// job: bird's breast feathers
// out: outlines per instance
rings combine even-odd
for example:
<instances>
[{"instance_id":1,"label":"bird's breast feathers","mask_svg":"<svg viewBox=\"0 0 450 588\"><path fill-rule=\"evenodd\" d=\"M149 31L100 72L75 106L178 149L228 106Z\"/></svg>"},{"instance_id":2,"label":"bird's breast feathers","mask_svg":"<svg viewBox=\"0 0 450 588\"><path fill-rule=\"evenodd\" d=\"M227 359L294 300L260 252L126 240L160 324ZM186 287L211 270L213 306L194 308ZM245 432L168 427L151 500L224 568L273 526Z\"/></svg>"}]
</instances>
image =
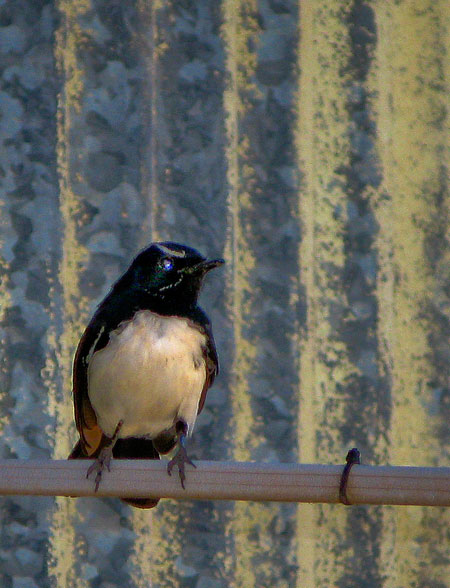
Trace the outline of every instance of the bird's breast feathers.
<instances>
[{"instance_id":1,"label":"bird's breast feathers","mask_svg":"<svg viewBox=\"0 0 450 588\"><path fill-rule=\"evenodd\" d=\"M206 335L191 325L186 318L161 316L147 310L140 310L131 320L122 322L111 334L107 346L91 355L88 367L88 392L91 403L97 415L98 423L105 434L111 437L119 421L123 421L119 437L154 437L172 426L176 419L181 418L187 423L191 434L196 419L199 402L206 376L206 367L202 349L206 343Z\"/></svg>"}]
</instances>

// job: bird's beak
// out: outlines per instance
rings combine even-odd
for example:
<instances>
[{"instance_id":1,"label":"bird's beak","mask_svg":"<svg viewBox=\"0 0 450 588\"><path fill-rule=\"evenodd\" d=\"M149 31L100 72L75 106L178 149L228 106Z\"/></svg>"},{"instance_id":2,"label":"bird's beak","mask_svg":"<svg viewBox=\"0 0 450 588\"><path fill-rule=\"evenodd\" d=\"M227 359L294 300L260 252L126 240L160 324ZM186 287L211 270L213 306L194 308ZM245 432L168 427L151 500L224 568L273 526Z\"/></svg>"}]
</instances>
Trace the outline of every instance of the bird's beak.
<instances>
[{"instance_id":1,"label":"bird's beak","mask_svg":"<svg viewBox=\"0 0 450 588\"><path fill-rule=\"evenodd\" d=\"M219 259L209 260L204 260L206 261L200 263L199 265L201 266L203 272L206 273L213 269L222 265L225 263L225 259L217 258Z\"/></svg>"},{"instance_id":2,"label":"bird's beak","mask_svg":"<svg viewBox=\"0 0 450 588\"><path fill-rule=\"evenodd\" d=\"M226 260L218 258L220 259L209 260L205 260L195 265L185 269L184 271L188 273L203 274L203 275L215 268L224 264Z\"/></svg>"}]
</instances>

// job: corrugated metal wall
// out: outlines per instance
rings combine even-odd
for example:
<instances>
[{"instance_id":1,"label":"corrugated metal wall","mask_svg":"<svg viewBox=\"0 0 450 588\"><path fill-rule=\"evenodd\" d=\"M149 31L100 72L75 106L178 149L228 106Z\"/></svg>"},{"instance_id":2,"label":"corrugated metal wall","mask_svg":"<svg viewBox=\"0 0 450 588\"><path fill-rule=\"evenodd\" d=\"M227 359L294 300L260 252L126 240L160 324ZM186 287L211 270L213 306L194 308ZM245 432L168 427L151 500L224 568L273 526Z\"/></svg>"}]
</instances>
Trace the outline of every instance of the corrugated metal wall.
<instances>
[{"instance_id":1,"label":"corrugated metal wall","mask_svg":"<svg viewBox=\"0 0 450 588\"><path fill-rule=\"evenodd\" d=\"M342 463L348 448L358 445L367 464L449 465L449 332L448 95L450 9L444 0L355 1L289 0L158 1L62 0L56 2L17 0L0 5L0 186L1 456L15 458L65 458L75 437L70 394L71 361L76 343L92 310L139 248L154 239L178 240L227 259L227 269L209 278L202 300L213 321L223 369L199 421L190 447L196 459ZM281 586L322 587L444 588L448 579L448 517L442 509L162 501L155 511L140 513L113 499L1 498L0 585L17 588L60 587L168 586L201 588Z\"/></svg>"}]
</instances>

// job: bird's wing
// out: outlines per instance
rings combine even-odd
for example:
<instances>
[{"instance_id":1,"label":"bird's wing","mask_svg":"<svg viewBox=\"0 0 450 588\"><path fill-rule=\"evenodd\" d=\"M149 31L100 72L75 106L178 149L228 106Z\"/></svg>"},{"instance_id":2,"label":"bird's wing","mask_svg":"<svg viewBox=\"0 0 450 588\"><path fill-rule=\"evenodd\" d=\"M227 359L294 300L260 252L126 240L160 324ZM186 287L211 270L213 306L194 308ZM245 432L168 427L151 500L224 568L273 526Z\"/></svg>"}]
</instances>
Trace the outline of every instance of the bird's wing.
<instances>
[{"instance_id":1,"label":"bird's wing","mask_svg":"<svg viewBox=\"0 0 450 588\"><path fill-rule=\"evenodd\" d=\"M88 366L93 353L104 345L102 339L105 339L104 334L105 327L95 314L85 331L79 343L75 356L73 370L73 394L75 418L77 428L80 435L80 439L81 449L86 456L91 456L95 457L105 443L106 439L97 422L97 418L88 396Z\"/></svg>"},{"instance_id":2,"label":"bird's wing","mask_svg":"<svg viewBox=\"0 0 450 588\"><path fill-rule=\"evenodd\" d=\"M205 402L208 389L212 386L215 378L219 371L219 366L217 353L215 344L210 324L206 319L204 324L201 327L206 336L206 342L202 349L205 362L206 376L199 403L198 408L198 415L203 408Z\"/></svg>"}]
</instances>

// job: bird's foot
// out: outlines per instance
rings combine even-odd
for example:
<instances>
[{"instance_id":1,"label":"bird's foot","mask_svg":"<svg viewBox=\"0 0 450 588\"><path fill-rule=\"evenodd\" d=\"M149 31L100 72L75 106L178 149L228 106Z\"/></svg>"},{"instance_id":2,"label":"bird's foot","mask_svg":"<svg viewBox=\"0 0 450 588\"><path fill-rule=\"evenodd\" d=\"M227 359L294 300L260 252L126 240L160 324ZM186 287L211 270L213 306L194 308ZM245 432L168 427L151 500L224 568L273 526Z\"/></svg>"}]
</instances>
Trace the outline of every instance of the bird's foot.
<instances>
[{"instance_id":1,"label":"bird's foot","mask_svg":"<svg viewBox=\"0 0 450 588\"><path fill-rule=\"evenodd\" d=\"M98 456L88 469L87 471L86 478L88 478L92 473L96 472L95 481L95 492L97 492L99 485L101 481L103 471L105 467L110 471L110 465L112 456L113 444L109 444L101 450Z\"/></svg>"},{"instance_id":2,"label":"bird's foot","mask_svg":"<svg viewBox=\"0 0 450 588\"><path fill-rule=\"evenodd\" d=\"M87 470L86 479L94 472L96 472L95 483L95 492L97 492L105 466L109 472L114 446L119 434L121 428L123 424L123 420L120 420L117 425L112 438L108 444L102 448L99 454L95 460Z\"/></svg>"},{"instance_id":3,"label":"bird's foot","mask_svg":"<svg viewBox=\"0 0 450 588\"><path fill-rule=\"evenodd\" d=\"M176 466L178 467L181 484L182 488L185 489L185 485L184 483L186 478L185 471L185 464L187 463L191 465L195 468L196 466L189 457L186 450L184 444L180 442L178 450L174 457L169 461L167 468L168 474L171 475L173 467Z\"/></svg>"},{"instance_id":4,"label":"bird's foot","mask_svg":"<svg viewBox=\"0 0 450 588\"><path fill-rule=\"evenodd\" d=\"M361 456L359 450L356 448L352 448L348 453L346 457L346 465L345 465L341 476L339 492L339 499L341 503L346 505L350 505L351 503L348 498L347 493L347 488L350 471L353 466L361 463Z\"/></svg>"}]
</instances>

